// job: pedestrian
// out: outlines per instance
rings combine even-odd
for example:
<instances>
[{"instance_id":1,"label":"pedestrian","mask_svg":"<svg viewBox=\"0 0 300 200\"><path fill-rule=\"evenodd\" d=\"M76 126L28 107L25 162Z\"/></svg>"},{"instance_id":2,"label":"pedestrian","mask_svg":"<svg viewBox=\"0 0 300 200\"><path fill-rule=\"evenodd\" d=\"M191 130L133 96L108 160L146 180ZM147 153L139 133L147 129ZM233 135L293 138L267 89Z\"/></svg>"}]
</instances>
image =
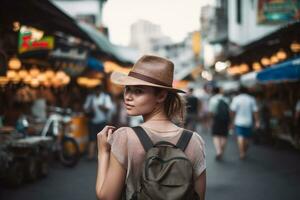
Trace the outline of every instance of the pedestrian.
<instances>
[{"instance_id":1,"label":"pedestrian","mask_svg":"<svg viewBox=\"0 0 300 200\"><path fill-rule=\"evenodd\" d=\"M194 97L193 90L194 92L193 88L189 88L186 97L186 104L187 109L186 118L185 127L188 129L192 130L196 130L196 126L198 121L198 112L200 105L199 105L200 103L197 97L195 95Z\"/></svg>"},{"instance_id":2,"label":"pedestrian","mask_svg":"<svg viewBox=\"0 0 300 200\"><path fill-rule=\"evenodd\" d=\"M113 124L118 127L128 126L129 122L128 116L126 110L123 100L123 94L118 94L120 95L115 96L115 103L116 111L113 116L112 123Z\"/></svg>"},{"instance_id":3,"label":"pedestrian","mask_svg":"<svg viewBox=\"0 0 300 200\"><path fill-rule=\"evenodd\" d=\"M164 58L149 55L145 55L137 61L128 75L115 72L110 76L113 83L125 86L124 93L124 100L128 115L133 116L137 116L141 115L144 122L137 127L125 127L117 129L113 126L106 126L98 135L98 172L96 184L96 194L99 199L120 199L121 197L127 199L154 199L158 200L181 199L193 199L197 196L204 200L206 185L206 166L204 148L204 143L200 135L191 131L187 131L175 124L179 123L184 124L183 115L185 111L185 107L181 97L177 94L182 91L172 87L174 67L172 62Z\"/></svg>"},{"instance_id":4,"label":"pedestrian","mask_svg":"<svg viewBox=\"0 0 300 200\"><path fill-rule=\"evenodd\" d=\"M211 132L212 132L214 146L216 151L216 160L220 160L221 159L224 152L227 141L228 131L229 133L230 118L229 107L227 99L224 96L222 91L219 87L215 86L213 89L213 96L210 98L209 103L209 111L211 116L212 122Z\"/></svg>"},{"instance_id":5,"label":"pedestrian","mask_svg":"<svg viewBox=\"0 0 300 200\"><path fill-rule=\"evenodd\" d=\"M210 123L209 106L210 92L211 94L210 90L211 90L209 85L207 84L203 86L200 91L201 91L200 96L199 94L200 100L200 105L201 105L199 113L199 119L201 126L201 132L204 133L208 133L210 128Z\"/></svg>"},{"instance_id":6,"label":"pedestrian","mask_svg":"<svg viewBox=\"0 0 300 200\"><path fill-rule=\"evenodd\" d=\"M234 132L236 133L237 137L238 145L239 149L240 159L244 159L249 146L249 139L252 135L252 129L255 124L255 128L259 128L258 110L256 102L254 98L248 94L247 93L247 89L243 87L241 87L239 93L240 94L235 97L234 97L231 103L230 108L232 112L232 116L234 120ZM253 122L253 117L255 121Z\"/></svg>"},{"instance_id":7,"label":"pedestrian","mask_svg":"<svg viewBox=\"0 0 300 200\"><path fill-rule=\"evenodd\" d=\"M94 159L96 155L97 133L104 128L108 121L109 116L108 115L109 111L113 108L113 105L111 99L109 95L103 91L103 88L100 84L93 89L91 94L88 95L83 106L85 111L88 118L88 125L89 139L87 153L88 153L87 157L89 161Z\"/></svg>"},{"instance_id":8,"label":"pedestrian","mask_svg":"<svg viewBox=\"0 0 300 200\"><path fill-rule=\"evenodd\" d=\"M300 95L299 93L299 97L296 103L295 108L295 113L294 122L295 126L294 137L297 138L295 139L300 141Z\"/></svg>"}]
</instances>

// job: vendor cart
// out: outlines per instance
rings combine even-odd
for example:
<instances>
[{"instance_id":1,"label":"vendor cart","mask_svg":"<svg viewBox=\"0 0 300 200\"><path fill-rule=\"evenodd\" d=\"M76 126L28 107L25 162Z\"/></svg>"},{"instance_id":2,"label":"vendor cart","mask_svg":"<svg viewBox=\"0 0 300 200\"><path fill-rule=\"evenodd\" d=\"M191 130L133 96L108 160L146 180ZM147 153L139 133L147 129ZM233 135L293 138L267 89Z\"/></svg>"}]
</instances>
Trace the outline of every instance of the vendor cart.
<instances>
[{"instance_id":1,"label":"vendor cart","mask_svg":"<svg viewBox=\"0 0 300 200\"><path fill-rule=\"evenodd\" d=\"M48 173L48 160L53 140L51 137L34 136L23 138L16 132L4 133L0 131L0 182L6 185L11 186L17 186L21 185L25 181L33 181L40 177L45 177Z\"/></svg>"}]
</instances>

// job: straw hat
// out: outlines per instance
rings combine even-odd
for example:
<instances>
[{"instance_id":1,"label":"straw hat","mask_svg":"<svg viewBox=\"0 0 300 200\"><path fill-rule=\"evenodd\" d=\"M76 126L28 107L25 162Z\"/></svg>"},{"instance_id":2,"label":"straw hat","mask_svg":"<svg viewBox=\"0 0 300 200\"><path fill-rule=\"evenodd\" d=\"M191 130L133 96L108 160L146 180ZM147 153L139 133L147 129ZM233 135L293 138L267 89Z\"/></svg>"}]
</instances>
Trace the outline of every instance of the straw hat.
<instances>
[{"instance_id":1,"label":"straw hat","mask_svg":"<svg viewBox=\"0 0 300 200\"><path fill-rule=\"evenodd\" d=\"M111 76L111 81L116 84L121 85L143 85L162 88L175 92L186 93L183 91L172 87L173 79L174 65L171 61L161 57L149 55L145 55L140 58L134 65L128 75L118 72L113 72Z\"/></svg>"}]
</instances>

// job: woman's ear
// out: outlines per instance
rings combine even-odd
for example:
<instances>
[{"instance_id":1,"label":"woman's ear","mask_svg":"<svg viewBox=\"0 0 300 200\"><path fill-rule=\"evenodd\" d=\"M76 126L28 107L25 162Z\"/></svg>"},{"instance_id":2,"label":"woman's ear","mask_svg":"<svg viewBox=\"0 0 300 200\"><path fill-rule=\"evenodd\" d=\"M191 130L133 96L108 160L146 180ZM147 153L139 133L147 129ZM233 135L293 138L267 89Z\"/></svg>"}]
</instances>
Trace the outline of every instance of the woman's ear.
<instances>
[{"instance_id":1,"label":"woman's ear","mask_svg":"<svg viewBox=\"0 0 300 200\"><path fill-rule=\"evenodd\" d=\"M168 94L168 91L166 90L162 90L158 93L157 98L157 102L160 103L164 102Z\"/></svg>"}]
</instances>

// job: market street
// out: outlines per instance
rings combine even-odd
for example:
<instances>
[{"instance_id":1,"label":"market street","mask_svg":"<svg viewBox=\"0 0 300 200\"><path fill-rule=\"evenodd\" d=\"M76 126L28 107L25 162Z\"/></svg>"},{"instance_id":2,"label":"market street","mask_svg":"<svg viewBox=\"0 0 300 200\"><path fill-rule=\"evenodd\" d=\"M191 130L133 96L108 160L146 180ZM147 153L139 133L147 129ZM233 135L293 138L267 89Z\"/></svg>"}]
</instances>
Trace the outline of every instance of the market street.
<instances>
[{"instance_id":1,"label":"market street","mask_svg":"<svg viewBox=\"0 0 300 200\"><path fill-rule=\"evenodd\" d=\"M239 161L237 147L233 136L230 136L230 140L225 155L224 160L220 162L216 162L214 158L214 152L211 137L207 135L202 135L206 142L207 154L207 187L206 200L233 200L280 200L284 199L289 200L300 199L300 186L299 182L300 172L300 159L299 152L283 147L273 147L261 145L252 145L249 150L249 155L246 160ZM17 189L13 189L1 188L0 195L0 200L17 200L22 199L27 200L64 200L68 199L77 200L91 200L96 199L94 190L96 171L96 162L89 162L82 159L77 167L70 169L64 168L57 164L53 164L50 170L48 177L44 179L31 184L27 184Z\"/></svg>"}]
</instances>

